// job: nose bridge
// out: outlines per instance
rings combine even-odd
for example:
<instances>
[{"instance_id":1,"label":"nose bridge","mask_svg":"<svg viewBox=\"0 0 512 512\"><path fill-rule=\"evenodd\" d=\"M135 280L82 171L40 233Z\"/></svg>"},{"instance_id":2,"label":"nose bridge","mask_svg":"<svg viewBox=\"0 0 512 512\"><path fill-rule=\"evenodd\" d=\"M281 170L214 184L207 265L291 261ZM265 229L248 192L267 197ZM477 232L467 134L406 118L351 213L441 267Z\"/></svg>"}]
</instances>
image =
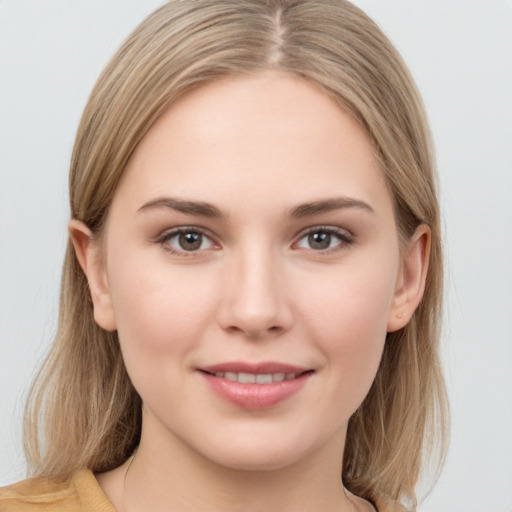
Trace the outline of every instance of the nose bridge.
<instances>
[{"instance_id":1,"label":"nose bridge","mask_svg":"<svg viewBox=\"0 0 512 512\"><path fill-rule=\"evenodd\" d=\"M232 331L242 332L251 339L286 330L291 325L291 313L286 295L286 290L283 285L284 277L280 255L270 247L260 244L250 243L233 252L229 265L221 309L221 323L223 327Z\"/></svg>"}]
</instances>

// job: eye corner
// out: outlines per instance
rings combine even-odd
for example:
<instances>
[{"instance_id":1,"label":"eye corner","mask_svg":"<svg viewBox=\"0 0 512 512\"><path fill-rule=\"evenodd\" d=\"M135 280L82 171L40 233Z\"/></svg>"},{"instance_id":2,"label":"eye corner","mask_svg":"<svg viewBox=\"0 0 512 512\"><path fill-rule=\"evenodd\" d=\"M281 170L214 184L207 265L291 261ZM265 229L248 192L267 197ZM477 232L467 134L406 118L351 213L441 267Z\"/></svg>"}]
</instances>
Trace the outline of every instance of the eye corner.
<instances>
[{"instance_id":1,"label":"eye corner","mask_svg":"<svg viewBox=\"0 0 512 512\"><path fill-rule=\"evenodd\" d=\"M160 245L164 250L172 255L180 257L200 257L205 256L205 251L215 250L219 250L221 247L212 234L197 226L181 226L172 228L165 230L154 239L154 243ZM184 246L188 244L188 248Z\"/></svg>"},{"instance_id":2,"label":"eye corner","mask_svg":"<svg viewBox=\"0 0 512 512\"><path fill-rule=\"evenodd\" d=\"M355 235L348 230L340 227L332 226L321 226L313 226L302 231L298 234L292 246L295 249L310 251L317 255L328 254L334 254L347 248L355 242Z\"/></svg>"}]
</instances>

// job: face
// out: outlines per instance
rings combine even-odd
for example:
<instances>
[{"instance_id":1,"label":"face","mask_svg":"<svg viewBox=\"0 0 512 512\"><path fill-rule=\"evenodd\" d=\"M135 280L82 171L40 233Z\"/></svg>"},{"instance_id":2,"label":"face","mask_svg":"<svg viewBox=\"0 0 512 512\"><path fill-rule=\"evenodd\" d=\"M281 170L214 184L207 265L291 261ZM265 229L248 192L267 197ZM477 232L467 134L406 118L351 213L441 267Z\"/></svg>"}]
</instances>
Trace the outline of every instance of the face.
<instances>
[{"instance_id":1,"label":"face","mask_svg":"<svg viewBox=\"0 0 512 512\"><path fill-rule=\"evenodd\" d=\"M107 329L117 329L127 370L144 403L143 438L150 435L169 445L184 447L202 458L231 468L274 468L293 463L333 446L342 447L348 420L367 394L378 368L387 331L395 329L406 277L400 255L391 196L369 140L358 124L318 88L298 77L268 72L254 77L223 79L193 91L171 106L144 138L129 163L112 204L101 245L102 263L88 269L97 322ZM100 250L91 241L88 251Z\"/></svg>"}]
</instances>

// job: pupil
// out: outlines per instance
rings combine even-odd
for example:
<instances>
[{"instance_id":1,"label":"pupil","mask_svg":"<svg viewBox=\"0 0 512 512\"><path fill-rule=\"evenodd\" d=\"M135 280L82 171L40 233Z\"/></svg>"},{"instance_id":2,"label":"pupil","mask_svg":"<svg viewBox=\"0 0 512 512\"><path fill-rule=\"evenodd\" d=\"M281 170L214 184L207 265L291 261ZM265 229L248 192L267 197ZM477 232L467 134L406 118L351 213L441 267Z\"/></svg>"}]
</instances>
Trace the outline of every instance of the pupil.
<instances>
[{"instance_id":1,"label":"pupil","mask_svg":"<svg viewBox=\"0 0 512 512\"><path fill-rule=\"evenodd\" d=\"M326 249L330 246L331 240L331 234L324 232L316 232L318 233L313 233L309 235L308 239L310 246L314 249Z\"/></svg>"},{"instance_id":2,"label":"pupil","mask_svg":"<svg viewBox=\"0 0 512 512\"><path fill-rule=\"evenodd\" d=\"M179 237L179 243L180 247L184 250L189 251L195 250L200 248L202 241L202 235L198 233L182 233Z\"/></svg>"}]
</instances>

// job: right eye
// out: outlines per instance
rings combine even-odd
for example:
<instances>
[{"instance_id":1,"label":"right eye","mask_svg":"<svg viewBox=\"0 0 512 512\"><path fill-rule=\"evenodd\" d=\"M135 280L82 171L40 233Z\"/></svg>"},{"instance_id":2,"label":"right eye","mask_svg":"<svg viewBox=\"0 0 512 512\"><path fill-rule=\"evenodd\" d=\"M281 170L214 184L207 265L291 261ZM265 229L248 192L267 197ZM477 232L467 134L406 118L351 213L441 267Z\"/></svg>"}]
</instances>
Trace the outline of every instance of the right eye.
<instances>
[{"instance_id":1,"label":"right eye","mask_svg":"<svg viewBox=\"0 0 512 512\"><path fill-rule=\"evenodd\" d=\"M178 228L165 232L157 241L167 250L174 254L181 256L187 256L200 251L210 249L215 246L214 242L200 230L196 228Z\"/></svg>"}]
</instances>

